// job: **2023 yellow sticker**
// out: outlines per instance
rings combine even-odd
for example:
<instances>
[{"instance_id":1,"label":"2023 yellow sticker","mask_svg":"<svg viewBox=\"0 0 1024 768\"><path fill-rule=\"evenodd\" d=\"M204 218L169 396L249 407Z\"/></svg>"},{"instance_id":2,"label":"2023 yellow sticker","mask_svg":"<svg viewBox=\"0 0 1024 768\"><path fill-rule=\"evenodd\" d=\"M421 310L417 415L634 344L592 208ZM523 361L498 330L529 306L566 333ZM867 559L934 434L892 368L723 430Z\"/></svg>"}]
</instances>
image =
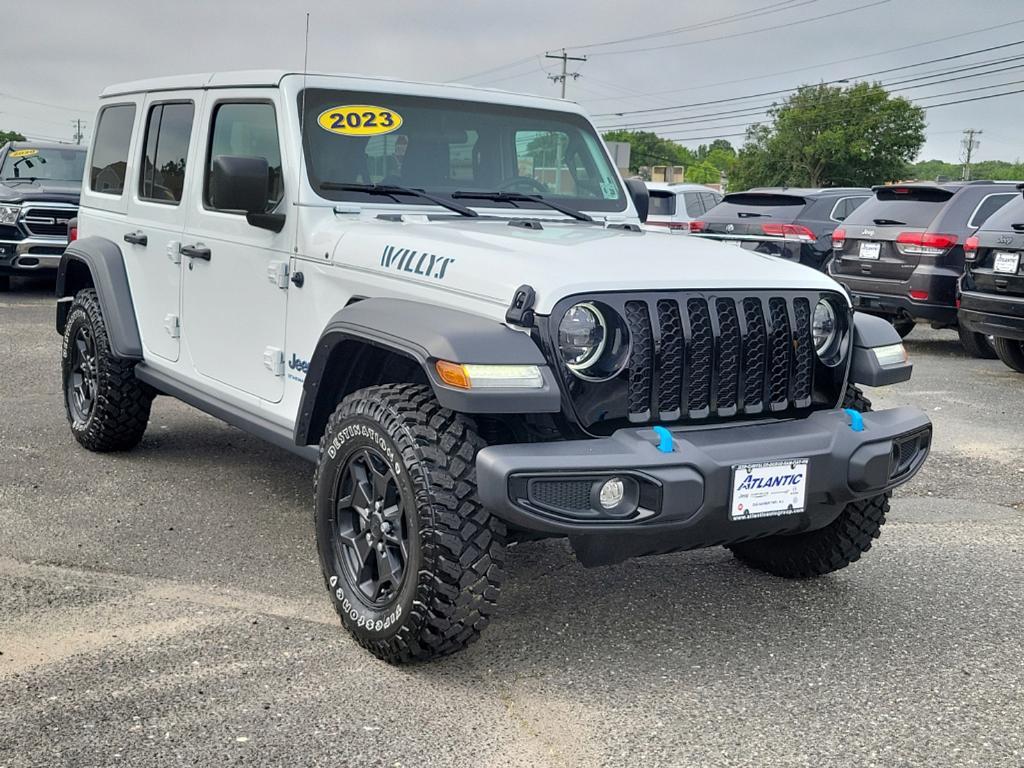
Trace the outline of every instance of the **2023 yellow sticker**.
<instances>
[{"instance_id":1,"label":"2023 yellow sticker","mask_svg":"<svg viewBox=\"0 0 1024 768\"><path fill-rule=\"evenodd\" d=\"M398 129L403 123L402 117L394 111L386 108L369 105L344 105L329 108L320 113L317 121L321 128L332 133L349 136L371 136L389 133Z\"/></svg>"},{"instance_id":2,"label":"2023 yellow sticker","mask_svg":"<svg viewBox=\"0 0 1024 768\"><path fill-rule=\"evenodd\" d=\"M26 149L12 150L8 155L13 158L26 157L32 156L38 154L38 149L30 148Z\"/></svg>"}]
</instances>

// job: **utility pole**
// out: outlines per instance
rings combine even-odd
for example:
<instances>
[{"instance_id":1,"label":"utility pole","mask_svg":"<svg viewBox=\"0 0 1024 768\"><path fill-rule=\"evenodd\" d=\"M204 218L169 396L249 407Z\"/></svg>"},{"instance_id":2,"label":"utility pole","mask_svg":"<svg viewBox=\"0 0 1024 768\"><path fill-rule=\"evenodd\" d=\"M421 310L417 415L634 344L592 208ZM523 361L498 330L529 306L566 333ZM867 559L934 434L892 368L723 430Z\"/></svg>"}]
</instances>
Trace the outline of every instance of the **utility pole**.
<instances>
[{"instance_id":1,"label":"utility pole","mask_svg":"<svg viewBox=\"0 0 1024 768\"><path fill-rule=\"evenodd\" d=\"M551 59L560 59L562 62L562 70L560 74L547 75L554 82L561 82L561 98L566 99L566 82L568 77L572 77L574 80L580 78L580 72L567 72L568 61L587 62L586 56L578 57L568 56L564 47L559 54L554 54L546 53L545 57Z\"/></svg>"},{"instance_id":2,"label":"utility pole","mask_svg":"<svg viewBox=\"0 0 1024 768\"><path fill-rule=\"evenodd\" d=\"M76 144L80 145L83 138L84 138L83 129L83 121L79 118L72 122L75 127L75 132L73 136Z\"/></svg>"},{"instance_id":3,"label":"utility pole","mask_svg":"<svg viewBox=\"0 0 1024 768\"><path fill-rule=\"evenodd\" d=\"M981 135L984 131L971 128L963 131L964 137L961 142L962 146L962 156L964 161L963 168L962 177L964 181L971 181L971 161L974 150L978 148L981 142L974 138Z\"/></svg>"}]
</instances>

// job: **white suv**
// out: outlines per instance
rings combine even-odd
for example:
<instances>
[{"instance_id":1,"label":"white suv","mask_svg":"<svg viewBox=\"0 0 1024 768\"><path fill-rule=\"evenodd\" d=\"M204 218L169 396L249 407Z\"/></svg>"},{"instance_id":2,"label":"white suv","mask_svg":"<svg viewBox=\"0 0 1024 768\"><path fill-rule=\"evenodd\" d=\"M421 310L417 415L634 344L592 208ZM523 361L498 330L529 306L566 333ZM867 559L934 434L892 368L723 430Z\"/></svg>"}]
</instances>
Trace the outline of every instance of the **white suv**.
<instances>
[{"instance_id":1,"label":"white suv","mask_svg":"<svg viewBox=\"0 0 1024 768\"><path fill-rule=\"evenodd\" d=\"M68 422L77 442L94 451L126 450L142 442L154 396L172 396L315 461L315 530L324 579L344 625L371 652L394 663L451 653L475 639L493 614L505 571L506 542L548 536L568 537L582 563L595 565L646 554L725 544L754 567L792 578L826 573L860 558L883 523L890 490L915 474L927 455L932 427L924 414L908 407L873 413L852 381L875 386L909 378L910 369L895 331L883 320L853 314L845 293L824 274L732 247L642 232L648 200L643 184L622 182L590 120L568 102L451 86L280 72L243 72L170 78L113 86L104 91L82 191L78 233L59 264L57 317Z\"/></svg>"},{"instance_id":2,"label":"white suv","mask_svg":"<svg viewBox=\"0 0 1024 768\"><path fill-rule=\"evenodd\" d=\"M650 198L649 214L646 222L647 226L664 228L673 233L683 234L690 232L690 222L701 217L721 202L723 195L705 186L697 184L646 182Z\"/></svg>"}]
</instances>

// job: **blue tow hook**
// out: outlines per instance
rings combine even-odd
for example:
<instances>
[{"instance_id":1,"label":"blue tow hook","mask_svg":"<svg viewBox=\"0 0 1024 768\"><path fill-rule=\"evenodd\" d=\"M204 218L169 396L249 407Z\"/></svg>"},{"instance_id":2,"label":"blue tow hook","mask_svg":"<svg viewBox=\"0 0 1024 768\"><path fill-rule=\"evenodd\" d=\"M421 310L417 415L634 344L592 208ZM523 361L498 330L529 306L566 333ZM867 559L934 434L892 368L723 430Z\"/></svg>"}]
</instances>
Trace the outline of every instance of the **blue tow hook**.
<instances>
[{"instance_id":1,"label":"blue tow hook","mask_svg":"<svg viewBox=\"0 0 1024 768\"><path fill-rule=\"evenodd\" d=\"M850 429L855 432L860 432L864 431L864 423L862 414L856 410L851 408L843 408L844 412L850 416Z\"/></svg>"},{"instance_id":2,"label":"blue tow hook","mask_svg":"<svg viewBox=\"0 0 1024 768\"><path fill-rule=\"evenodd\" d=\"M669 429L661 426L656 426L652 429L659 438L659 442L657 448L660 452L667 453L673 452L674 448L674 444L672 434Z\"/></svg>"}]
</instances>

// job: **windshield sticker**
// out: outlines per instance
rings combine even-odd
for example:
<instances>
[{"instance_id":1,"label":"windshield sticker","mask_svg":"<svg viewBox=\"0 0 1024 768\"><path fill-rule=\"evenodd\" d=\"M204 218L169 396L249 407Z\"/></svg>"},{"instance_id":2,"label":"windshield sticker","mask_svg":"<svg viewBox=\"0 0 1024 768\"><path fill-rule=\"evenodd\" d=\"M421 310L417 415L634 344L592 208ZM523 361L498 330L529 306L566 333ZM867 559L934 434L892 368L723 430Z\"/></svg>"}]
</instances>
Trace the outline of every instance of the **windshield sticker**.
<instances>
[{"instance_id":1,"label":"windshield sticker","mask_svg":"<svg viewBox=\"0 0 1024 768\"><path fill-rule=\"evenodd\" d=\"M615 182L609 179L606 179L601 182L600 186L603 197L608 200L613 200L618 198L618 188Z\"/></svg>"},{"instance_id":2,"label":"windshield sticker","mask_svg":"<svg viewBox=\"0 0 1024 768\"><path fill-rule=\"evenodd\" d=\"M367 105L344 105L329 108L320 113L317 121L320 127L326 131L339 135L364 137L390 133L398 129L403 123L402 117L395 111L382 107Z\"/></svg>"},{"instance_id":3,"label":"windshield sticker","mask_svg":"<svg viewBox=\"0 0 1024 768\"><path fill-rule=\"evenodd\" d=\"M14 150L9 153L9 157L16 158L33 156L38 154L38 149L31 148L29 149L24 149Z\"/></svg>"},{"instance_id":4,"label":"windshield sticker","mask_svg":"<svg viewBox=\"0 0 1024 768\"><path fill-rule=\"evenodd\" d=\"M410 249L398 248L389 245L384 247L380 263L382 267L392 269L397 271L439 280L444 280L448 266L455 261L452 257L443 257Z\"/></svg>"}]
</instances>

